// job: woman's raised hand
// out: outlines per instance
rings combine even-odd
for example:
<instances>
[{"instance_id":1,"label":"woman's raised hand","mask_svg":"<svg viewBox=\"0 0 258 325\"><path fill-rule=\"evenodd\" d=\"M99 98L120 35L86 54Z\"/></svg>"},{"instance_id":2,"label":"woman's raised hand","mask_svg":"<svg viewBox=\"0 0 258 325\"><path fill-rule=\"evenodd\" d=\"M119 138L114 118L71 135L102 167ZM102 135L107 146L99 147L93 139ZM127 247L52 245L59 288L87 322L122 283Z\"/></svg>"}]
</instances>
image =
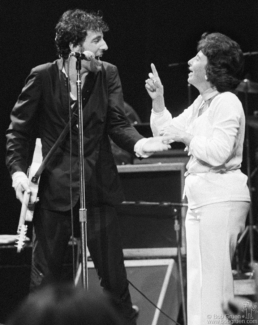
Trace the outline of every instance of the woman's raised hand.
<instances>
[{"instance_id":1,"label":"woman's raised hand","mask_svg":"<svg viewBox=\"0 0 258 325\"><path fill-rule=\"evenodd\" d=\"M145 87L148 93L152 99L154 99L158 97L163 97L164 91L163 86L159 77L158 73L154 64L152 62L151 67L152 73L149 73L149 77L145 82Z\"/></svg>"}]
</instances>

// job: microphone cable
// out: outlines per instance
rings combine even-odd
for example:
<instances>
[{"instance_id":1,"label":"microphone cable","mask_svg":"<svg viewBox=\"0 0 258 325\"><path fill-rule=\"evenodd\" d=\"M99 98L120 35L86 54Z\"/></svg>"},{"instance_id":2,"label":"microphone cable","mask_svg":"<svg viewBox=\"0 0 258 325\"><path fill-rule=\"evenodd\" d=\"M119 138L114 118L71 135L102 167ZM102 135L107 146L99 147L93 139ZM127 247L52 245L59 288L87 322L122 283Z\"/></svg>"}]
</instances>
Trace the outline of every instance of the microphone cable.
<instances>
[{"instance_id":1,"label":"microphone cable","mask_svg":"<svg viewBox=\"0 0 258 325\"><path fill-rule=\"evenodd\" d=\"M166 317L171 320L174 324L178 325L182 325L176 321L167 314L154 303L141 291L134 285L131 281L127 280L130 285L139 293L152 305L157 309Z\"/></svg>"}]
</instances>

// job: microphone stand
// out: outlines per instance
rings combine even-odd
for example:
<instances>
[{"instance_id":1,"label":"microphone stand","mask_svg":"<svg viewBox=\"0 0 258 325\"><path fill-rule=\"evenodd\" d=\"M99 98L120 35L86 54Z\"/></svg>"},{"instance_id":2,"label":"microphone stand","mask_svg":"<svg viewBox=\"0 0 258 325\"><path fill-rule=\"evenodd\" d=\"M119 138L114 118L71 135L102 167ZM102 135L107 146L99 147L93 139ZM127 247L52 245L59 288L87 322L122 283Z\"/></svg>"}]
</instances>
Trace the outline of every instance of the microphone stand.
<instances>
[{"instance_id":1,"label":"microphone stand","mask_svg":"<svg viewBox=\"0 0 258 325\"><path fill-rule=\"evenodd\" d=\"M77 60L76 62L77 78L76 82L77 88L78 119L79 141L79 161L80 183L80 201L79 218L81 234L81 250L82 278L82 282L83 288L88 289L88 278L87 255L87 213L85 195L85 180L84 157L84 152L83 129L83 122L82 99L82 85L80 72L81 70L81 62L82 56L76 56Z\"/></svg>"},{"instance_id":2,"label":"microphone stand","mask_svg":"<svg viewBox=\"0 0 258 325\"><path fill-rule=\"evenodd\" d=\"M238 245L239 245L247 233L248 231L250 250L250 266L252 267L254 263L254 235L253 231L256 230L257 232L256 225L255 226L254 223L253 213L252 182L251 164L250 153L250 133L249 126L247 123L246 128L245 140L246 154L247 176L249 189L250 193L250 199L249 220L249 225L247 225L244 231L238 241ZM248 79L244 79L245 86L244 91L245 115L249 117L248 95L248 93L250 82ZM251 273L251 278L253 275L251 271Z\"/></svg>"},{"instance_id":3,"label":"microphone stand","mask_svg":"<svg viewBox=\"0 0 258 325\"><path fill-rule=\"evenodd\" d=\"M188 98L188 105L189 107L192 103L191 92L191 84L188 83L187 88L188 92L187 90Z\"/></svg>"},{"instance_id":4,"label":"microphone stand","mask_svg":"<svg viewBox=\"0 0 258 325\"><path fill-rule=\"evenodd\" d=\"M171 211L174 216L174 229L176 233L177 249L178 263L180 282L181 293L182 299L182 309L183 315L184 325L187 325L187 317L186 302L184 286L183 269L182 263L181 246L181 229L180 224L178 218L178 209L176 209L176 207L183 208L183 207L187 207L189 205L186 203L181 203L163 202L159 202L137 201L124 201L123 200L122 205L129 205L150 206L158 206L163 207L167 206L171 207Z\"/></svg>"},{"instance_id":5,"label":"microphone stand","mask_svg":"<svg viewBox=\"0 0 258 325\"><path fill-rule=\"evenodd\" d=\"M191 84L188 83L187 86L187 91L188 101L188 105L189 107L192 103L191 88ZM188 63L186 62L179 62L177 63L172 63L168 64L168 67L171 68L182 66L188 65Z\"/></svg>"},{"instance_id":6,"label":"microphone stand","mask_svg":"<svg viewBox=\"0 0 258 325\"><path fill-rule=\"evenodd\" d=\"M181 250L180 241L180 224L178 220L177 209L174 208L175 215L174 220L174 229L176 233L177 246L177 250L179 267L180 284L182 300L182 307L183 315L184 325L187 325L187 320L186 303L184 287L183 271L182 262Z\"/></svg>"}]
</instances>

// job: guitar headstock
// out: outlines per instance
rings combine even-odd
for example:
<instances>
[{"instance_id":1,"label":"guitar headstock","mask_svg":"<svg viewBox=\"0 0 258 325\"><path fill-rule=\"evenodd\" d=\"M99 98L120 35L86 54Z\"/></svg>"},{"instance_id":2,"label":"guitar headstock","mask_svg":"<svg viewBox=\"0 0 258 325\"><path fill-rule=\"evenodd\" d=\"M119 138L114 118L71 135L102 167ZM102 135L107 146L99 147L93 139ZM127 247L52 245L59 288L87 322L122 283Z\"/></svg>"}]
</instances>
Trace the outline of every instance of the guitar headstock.
<instances>
[{"instance_id":1,"label":"guitar headstock","mask_svg":"<svg viewBox=\"0 0 258 325\"><path fill-rule=\"evenodd\" d=\"M21 252L22 248L23 249L25 241L27 240L26 233L27 235L27 230L28 226L24 224L25 225L21 225L18 230L18 237L16 242L17 252Z\"/></svg>"}]
</instances>

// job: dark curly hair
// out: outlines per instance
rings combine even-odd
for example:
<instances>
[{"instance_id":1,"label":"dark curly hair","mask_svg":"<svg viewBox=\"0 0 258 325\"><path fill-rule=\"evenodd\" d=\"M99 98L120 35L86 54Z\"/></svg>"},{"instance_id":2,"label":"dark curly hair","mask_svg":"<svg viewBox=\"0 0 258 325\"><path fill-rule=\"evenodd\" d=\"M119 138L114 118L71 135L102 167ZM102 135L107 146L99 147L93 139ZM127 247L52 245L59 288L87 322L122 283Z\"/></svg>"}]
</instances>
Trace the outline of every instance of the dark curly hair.
<instances>
[{"instance_id":1,"label":"dark curly hair","mask_svg":"<svg viewBox=\"0 0 258 325\"><path fill-rule=\"evenodd\" d=\"M110 295L95 290L87 291L83 288L79 286L76 287L71 284L56 284L46 286L33 293L23 300L20 305L10 317L7 321L7 325L17 325L21 324L26 325L43 325L47 324L64 325L68 325L72 324L77 325L85 324L98 325L114 325L125 324L129 325L114 304Z\"/></svg>"},{"instance_id":2,"label":"dark curly hair","mask_svg":"<svg viewBox=\"0 0 258 325\"><path fill-rule=\"evenodd\" d=\"M96 31L100 31L105 32L109 30L107 24L103 21L102 16L96 13L90 12L90 13L80 9L75 9L73 10L69 10L63 13L56 26L56 36L55 41L58 55L64 59L68 58L70 51L69 44L71 43L75 46L81 44L85 39L89 30Z\"/></svg>"},{"instance_id":3,"label":"dark curly hair","mask_svg":"<svg viewBox=\"0 0 258 325\"><path fill-rule=\"evenodd\" d=\"M206 67L206 71L207 79L219 92L232 91L237 87L241 80L244 64L244 57L239 45L234 41L228 37L220 33L214 33L208 34L203 34L201 39L198 43L197 50L202 52L208 58L208 62Z\"/></svg>"}]
</instances>

